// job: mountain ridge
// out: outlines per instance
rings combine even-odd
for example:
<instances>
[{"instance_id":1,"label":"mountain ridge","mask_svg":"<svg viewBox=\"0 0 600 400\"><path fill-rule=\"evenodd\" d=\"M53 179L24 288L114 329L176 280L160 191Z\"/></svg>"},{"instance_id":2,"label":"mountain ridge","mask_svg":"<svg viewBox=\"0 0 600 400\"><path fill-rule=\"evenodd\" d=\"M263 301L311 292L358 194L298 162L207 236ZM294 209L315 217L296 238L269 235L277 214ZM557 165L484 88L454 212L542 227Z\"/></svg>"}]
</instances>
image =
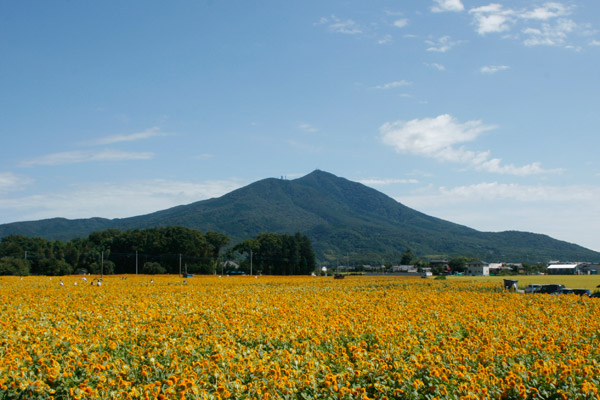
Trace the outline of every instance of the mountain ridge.
<instances>
[{"instance_id":1,"label":"mountain ridge","mask_svg":"<svg viewBox=\"0 0 600 400\"><path fill-rule=\"evenodd\" d=\"M292 234L298 231L310 237L318 259L333 261L348 255L370 257L382 256L395 258L409 248L416 255L449 257L462 255L493 261L548 261L552 259L600 260L600 253L541 234L517 231L483 232L458 224L427 215L404 205L375 189L316 169L309 174L293 180L266 178L218 197L132 217L115 219L95 218L70 220L58 218L0 225L0 237L15 234L65 240L86 236L95 231L112 228L124 230L176 225L207 231L216 231L228 235L234 243L267 232Z\"/></svg>"}]
</instances>

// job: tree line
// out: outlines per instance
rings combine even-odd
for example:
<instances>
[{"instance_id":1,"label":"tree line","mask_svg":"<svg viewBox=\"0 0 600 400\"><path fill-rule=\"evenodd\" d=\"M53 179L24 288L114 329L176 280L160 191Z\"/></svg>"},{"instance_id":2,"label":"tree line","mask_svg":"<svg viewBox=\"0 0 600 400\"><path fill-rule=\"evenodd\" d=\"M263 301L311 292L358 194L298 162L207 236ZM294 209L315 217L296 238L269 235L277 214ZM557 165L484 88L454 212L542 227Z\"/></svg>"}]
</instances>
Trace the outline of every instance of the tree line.
<instances>
[{"instance_id":1,"label":"tree line","mask_svg":"<svg viewBox=\"0 0 600 400\"><path fill-rule=\"evenodd\" d=\"M255 239L249 239L234 246L231 250L237 257L242 256L243 260L242 266L245 271L252 269L251 273L261 273L277 275L304 275L312 273L316 267L316 261L314 252L310 241L308 237L299 233L294 235L267 233L259 234Z\"/></svg>"},{"instance_id":2,"label":"tree line","mask_svg":"<svg viewBox=\"0 0 600 400\"><path fill-rule=\"evenodd\" d=\"M310 241L306 236L265 233L229 248L230 238L223 234L215 232L202 233L198 230L176 226L123 231L110 229L92 233L86 238L78 238L67 241L51 241L41 238L33 238L22 235L5 236L0 242L0 275L64 275L76 273L105 274L131 274L135 273L156 274L177 274L182 272L202 274L212 274L221 270L220 264L229 259L228 269L236 265L235 272L249 272L251 265L254 273L285 274L308 274L314 270L316 262Z\"/></svg>"}]
</instances>

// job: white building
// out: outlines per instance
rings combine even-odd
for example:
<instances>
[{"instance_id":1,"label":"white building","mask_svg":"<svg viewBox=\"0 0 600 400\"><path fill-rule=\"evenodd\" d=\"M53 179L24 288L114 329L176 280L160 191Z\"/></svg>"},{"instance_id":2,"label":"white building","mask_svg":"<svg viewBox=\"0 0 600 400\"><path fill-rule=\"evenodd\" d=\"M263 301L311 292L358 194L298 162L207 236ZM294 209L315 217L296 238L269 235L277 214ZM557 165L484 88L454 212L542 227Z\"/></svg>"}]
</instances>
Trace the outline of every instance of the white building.
<instances>
[{"instance_id":1,"label":"white building","mask_svg":"<svg viewBox=\"0 0 600 400\"><path fill-rule=\"evenodd\" d=\"M489 276L489 263L482 261L474 261L470 262L468 262L465 266L467 275L476 276Z\"/></svg>"},{"instance_id":2,"label":"white building","mask_svg":"<svg viewBox=\"0 0 600 400\"><path fill-rule=\"evenodd\" d=\"M418 273L417 268L413 265L392 265L391 268L392 272L399 273Z\"/></svg>"},{"instance_id":3,"label":"white building","mask_svg":"<svg viewBox=\"0 0 600 400\"><path fill-rule=\"evenodd\" d=\"M582 263L559 263L557 264L550 264L547 268L547 273L550 275L579 275L583 273L583 267Z\"/></svg>"}]
</instances>

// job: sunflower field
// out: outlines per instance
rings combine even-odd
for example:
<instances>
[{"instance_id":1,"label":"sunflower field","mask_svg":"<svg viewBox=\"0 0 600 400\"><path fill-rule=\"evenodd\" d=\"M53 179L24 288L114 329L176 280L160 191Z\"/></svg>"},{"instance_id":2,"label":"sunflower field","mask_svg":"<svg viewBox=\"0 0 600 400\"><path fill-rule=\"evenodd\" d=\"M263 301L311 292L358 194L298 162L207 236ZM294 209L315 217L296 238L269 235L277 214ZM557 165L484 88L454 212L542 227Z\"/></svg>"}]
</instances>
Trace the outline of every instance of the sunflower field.
<instances>
[{"instance_id":1,"label":"sunflower field","mask_svg":"<svg viewBox=\"0 0 600 400\"><path fill-rule=\"evenodd\" d=\"M354 277L338 280L327 277L196 277L184 280L175 276L106 276L99 287L79 276L59 277L0 277L0 399L463 399L599 399L600 382L600 299L570 296L528 295L504 292L498 284L399 278Z\"/></svg>"}]
</instances>

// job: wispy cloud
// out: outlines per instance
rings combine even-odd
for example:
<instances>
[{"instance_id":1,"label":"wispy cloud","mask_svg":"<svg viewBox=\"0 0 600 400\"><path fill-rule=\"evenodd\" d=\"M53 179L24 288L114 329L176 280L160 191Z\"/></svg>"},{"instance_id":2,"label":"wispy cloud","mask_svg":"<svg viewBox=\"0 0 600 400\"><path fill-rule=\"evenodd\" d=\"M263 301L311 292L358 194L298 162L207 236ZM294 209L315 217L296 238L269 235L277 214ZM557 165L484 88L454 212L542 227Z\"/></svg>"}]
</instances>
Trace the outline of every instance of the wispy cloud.
<instances>
[{"instance_id":1,"label":"wispy cloud","mask_svg":"<svg viewBox=\"0 0 600 400\"><path fill-rule=\"evenodd\" d=\"M398 152L423 156L446 162L466 164L477 170L493 173L516 175L530 175L557 171L544 170L539 163L534 163L523 166L506 165L502 164L502 160L498 158L490 158L490 151L482 152L471 151L465 148L462 144L474 141L484 132L496 129L496 126L485 125L480 121L469 121L461 123L447 113L434 118L415 119L410 121L404 121L388 122L381 126L380 130L383 142L392 147Z\"/></svg>"},{"instance_id":2,"label":"wispy cloud","mask_svg":"<svg viewBox=\"0 0 600 400\"><path fill-rule=\"evenodd\" d=\"M460 0L434 0L435 5L430 8L434 12L458 12L464 10L464 6Z\"/></svg>"},{"instance_id":3,"label":"wispy cloud","mask_svg":"<svg viewBox=\"0 0 600 400\"><path fill-rule=\"evenodd\" d=\"M46 155L36 158L22 161L19 166L23 167L46 166L51 166L89 162L108 161L143 160L154 158L154 153L148 152L128 152L110 149L105 149L98 151L75 151L55 153Z\"/></svg>"},{"instance_id":4,"label":"wispy cloud","mask_svg":"<svg viewBox=\"0 0 600 400\"><path fill-rule=\"evenodd\" d=\"M314 133L318 132L318 129L312 125L308 123L302 123L298 125L298 129L299 129L302 131L310 133Z\"/></svg>"},{"instance_id":5,"label":"wispy cloud","mask_svg":"<svg viewBox=\"0 0 600 400\"><path fill-rule=\"evenodd\" d=\"M571 34L578 32L584 35L589 32L585 25L578 24L573 20L567 17L573 13L573 6L564 4L560 2L546 2L541 6L519 9L505 8L502 4L494 3L480 7L472 8L469 12L473 17L473 22L479 35L510 32L514 27L518 28L518 33L504 36L522 39L523 44L527 46L562 46L566 48L576 48L567 41Z\"/></svg>"},{"instance_id":6,"label":"wispy cloud","mask_svg":"<svg viewBox=\"0 0 600 400\"><path fill-rule=\"evenodd\" d=\"M104 145L117 143L124 142L128 142L148 139L152 137L163 136L169 136L169 133L161 132L159 127L153 127L144 131L135 133L127 134L118 134L96 139L85 143L89 145Z\"/></svg>"},{"instance_id":7,"label":"wispy cloud","mask_svg":"<svg viewBox=\"0 0 600 400\"><path fill-rule=\"evenodd\" d=\"M437 63L425 63L426 66L433 68L439 71L445 71L445 69L446 69L444 65Z\"/></svg>"},{"instance_id":8,"label":"wispy cloud","mask_svg":"<svg viewBox=\"0 0 600 400\"><path fill-rule=\"evenodd\" d=\"M566 16L571 14L571 7L565 5L558 2L546 2L543 6L535 8L531 10L526 10L520 13L519 12L519 17L523 19L543 20L544 21L555 18Z\"/></svg>"},{"instance_id":9,"label":"wispy cloud","mask_svg":"<svg viewBox=\"0 0 600 400\"><path fill-rule=\"evenodd\" d=\"M362 29L358 23L351 19L342 20L334 15L329 16L331 17L322 17L316 25L326 25L329 31L336 33L347 34L354 35L363 33Z\"/></svg>"},{"instance_id":10,"label":"wispy cloud","mask_svg":"<svg viewBox=\"0 0 600 400\"><path fill-rule=\"evenodd\" d=\"M574 31L577 27L577 24L573 21L569 19L560 19L554 24L545 23L539 28L527 28L523 30L523 34L528 37L522 42L527 46L536 46L540 45L551 46L565 45L567 42L568 35Z\"/></svg>"},{"instance_id":11,"label":"wispy cloud","mask_svg":"<svg viewBox=\"0 0 600 400\"><path fill-rule=\"evenodd\" d=\"M562 186L530 185L494 182L484 182L468 185L460 185L452 187L439 187L433 186L417 187L407 194L395 198L397 201L431 215L484 231L493 231L516 230L541 233L599 250L597 238L600 234L600 227L594 220L590 221L590 215L600 215L600 204L597 200L600 196L600 187L577 185Z\"/></svg>"},{"instance_id":12,"label":"wispy cloud","mask_svg":"<svg viewBox=\"0 0 600 400\"><path fill-rule=\"evenodd\" d=\"M515 16L515 11L508 9L504 9L501 4L493 3L488 5L475 8L468 11L474 16L477 32L482 35L490 33L495 33L504 32L509 30Z\"/></svg>"},{"instance_id":13,"label":"wispy cloud","mask_svg":"<svg viewBox=\"0 0 600 400\"><path fill-rule=\"evenodd\" d=\"M405 18L401 18L403 19L398 19L393 22L393 26L397 28L403 28L407 26L409 21Z\"/></svg>"},{"instance_id":14,"label":"wispy cloud","mask_svg":"<svg viewBox=\"0 0 600 400\"><path fill-rule=\"evenodd\" d=\"M388 34L385 34L384 36L377 41L377 43L381 45L388 44L393 42L393 38L392 35Z\"/></svg>"},{"instance_id":15,"label":"wispy cloud","mask_svg":"<svg viewBox=\"0 0 600 400\"><path fill-rule=\"evenodd\" d=\"M509 69L511 67L504 65L491 65L489 66L485 66L481 67L480 72L483 74L495 74L495 73Z\"/></svg>"},{"instance_id":16,"label":"wispy cloud","mask_svg":"<svg viewBox=\"0 0 600 400\"><path fill-rule=\"evenodd\" d=\"M358 180L357 182L361 183L368 186L384 186L394 184L416 184L420 182L415 179L395 179L389 178L387 179L366 179Z\"/></svg>"},{"instance_id":17,"label":"wispy cloud","mask_svg":"<svg viewBox=\"0 0 600 400\"><path fill-rule=\"evenodd\" d=\"M59 191L20 197L0 198L0 216L3 220L20 221L54 217L77 218L102 217L109 218L121 218L149 213L179 205L221 196L242 186L238 180L212 180L201 182L188 182L157 179L118 184L105 182L98 182L74 185Z\"/></svg>"},{"instance_id":18,"label":"wispy cloud","mask_svg":"<svg viewBox=\"0 0 600 400\"><path fill-rule=\"evenodd\" d=\"M410 86L412 83L408 81L404 80L400 80L402 81L396 81L390 82L380 85L375 86L375 89L379 89L384 90L402 87L406 86Z\"/></svg>"},{"instance_id":19,"label":"wispy cloud","mask_svg":"<svg viewBox=\"0 0 600 400\"><path fill-rule=\"evenodd\" d=\"M15 174L11 172L0 172L0 193L20 190L34 182L31 178L24 176Z\"/></svg>"},{"instance_id":20,"label":"wispy cloud","mask_svg":"<svg viewBox=\"0 0 600 400\"><path fill-rule=\"evenodd\" d=\"M448 51L458 44L462 43L462 41L453 41L450 36L443 36L436 40L426 40L425 43L429 46L426 51L440 52L444 53Z\"/></svg>"},{"instance_id":21,"label":"wispy cloud","mask_svg":"<svg viewBox=\"0 0 600 400\"><path fill-rule=\"evenodd\" d=\"M525 185L512 183L482 182L474 184L457 186L449 188L444 186L434 189L429 189L421 193L415 193L415 196L428 205L433 205L441 198L445 199L446 204L451 203L505 201L515 201L523 203L560 203L586 201L592 201L600 196L600 188L595 187L561 186Z\"/></svg>"}]
</instances>

